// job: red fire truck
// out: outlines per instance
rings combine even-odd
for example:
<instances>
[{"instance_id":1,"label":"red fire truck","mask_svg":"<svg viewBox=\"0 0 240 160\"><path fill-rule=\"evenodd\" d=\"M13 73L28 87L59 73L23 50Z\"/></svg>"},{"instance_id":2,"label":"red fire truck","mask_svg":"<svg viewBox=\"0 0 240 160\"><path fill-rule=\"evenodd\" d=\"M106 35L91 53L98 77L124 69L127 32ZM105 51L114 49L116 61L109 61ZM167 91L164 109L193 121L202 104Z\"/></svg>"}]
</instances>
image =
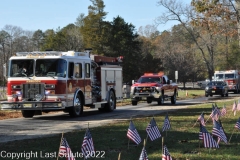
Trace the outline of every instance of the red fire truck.
<instances>
[{"instance_id":1,"label":"red fire truck","mask_svg":"<svg viewBox=\"0 0 240 160\"><path fill-rule=\"evenodd\" d=\"M224 71L215 71L214 75L213 80L223 80L228 84L229 88L229 92L239 93L240 87L239 89L240 85L240 75L238 70L228 70Z\"/></svg>"},{"instance_id":2,"label":"red fire truck","mask_svg":"<svg viewBox=\"0 0 240 160\"><path fill-rule=\"evenodd\" d=\"M48 51L43 52L19 52L14 56L12 56L9 60L7 72L7 101L1 102L1 109L21 110L23 117L29 118L42 113L43 112L56 111L60 111L68 112L70 116L74 117L79 116L83 113L83 106L93 108L97 108L102 111L113 111L116 107L116 102L122 100L122 68L117 58L95 55L91 55L89 51L81 52L67 51L69 52Z\"/></svg>"}]
</instances>

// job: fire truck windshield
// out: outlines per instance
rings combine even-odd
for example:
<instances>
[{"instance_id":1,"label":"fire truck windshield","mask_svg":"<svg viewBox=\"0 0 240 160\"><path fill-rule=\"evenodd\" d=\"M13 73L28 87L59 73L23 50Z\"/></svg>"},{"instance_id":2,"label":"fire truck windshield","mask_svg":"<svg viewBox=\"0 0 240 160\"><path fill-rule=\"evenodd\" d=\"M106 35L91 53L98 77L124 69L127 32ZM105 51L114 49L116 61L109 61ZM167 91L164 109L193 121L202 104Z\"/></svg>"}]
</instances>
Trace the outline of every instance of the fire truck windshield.
<instances>
[{"instance_id":1,"label":"fire truck windshield","mask_svg":"<svg viewBox=\"0 0 240 160\"><path fill-rule=\"evenodd\" d=\"M157 77L141 77L138 81L138 83L161 83L161 78Z\"/></svg>"},{"instance_id":2,"label":"fire truck windshield","mask_svg":"<svg viewBox=\"0 0 240 160\"><path fill-rule=\"evenodd\" d=\"M234 78L235 78L234 74L225 74L225 79Z\"/></svg>"},{"instance_id":3,"label":"fire truck windshield","mask_svg":"<svg viewBox=\"0 0 240 160\"><path fill-rule=\"evenodd\" d=\"M236 78L235 75L236 74L230 73L228 74L216 74L216 79L231 79Z\"/></svg>"},{"instance_id":4,"label":"fire truck windshield","mask_svg":"<svg viewBox=\"0 0 240 160\"><path fill-rule=\"evenodd\" d=\"M31 76L42 77L51 76L51 77L55 76L60 77L66 77L67 67L67 61L62 59L30 59L26 60L11 60L9 64L10 64L9 69L9 76L12 77L33 77ZM21 68L24 68L25 65L26 70Z\"/></svg>"}]
</instances>

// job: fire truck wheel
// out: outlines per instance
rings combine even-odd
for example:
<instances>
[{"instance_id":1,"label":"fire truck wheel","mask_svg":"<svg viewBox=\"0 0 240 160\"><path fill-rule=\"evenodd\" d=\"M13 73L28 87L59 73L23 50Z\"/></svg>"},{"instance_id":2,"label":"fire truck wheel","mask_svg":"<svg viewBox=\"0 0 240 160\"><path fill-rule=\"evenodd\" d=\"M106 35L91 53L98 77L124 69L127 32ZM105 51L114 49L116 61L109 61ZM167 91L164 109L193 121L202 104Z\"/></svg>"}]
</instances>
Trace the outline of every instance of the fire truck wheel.
<instances>
[{"instance_id":1,"label":"fire truck wheel","mask_svg":"<svg viewBox=\"0 0 240 160\"><path fill-rule=\"evenodd\" d=\"M111 90L110 89L108 102L105 107L106 109L106 111L113 111L116 107L116 98L114 92Z\"/></svg>"},{"instance_id":2,"label":"fire truck wheel","mask_svg":"<svg viewBox=\"0 0 240 160\"><path fill-rule=\"evenodd\" d=\"M35 111L33 110L22 110L21 113L22 111L22 116L25 118L32 118L34 115Z\"/></svg>"},{"instance_id":3,"label":"fire truck wheel","mask_svg":"<svg viewBox=\"0 0 240 160\"><path fill-rule=\"evenodd\" d=\"M76 117L81 115L83 111L83 105L81 101L81 97L79 93L74 100L74 105L73 103L74 106L70 108L69 115L72 117Z\"/></svg>"},{"instance_id":4,"label":"fire truck wheel","mask_svg":"<svg viewBox=\"0 0 240 160\"><path fill-rule=\"evenodd\" d=\"M158 102L158 105L164 104L164 100L163 93L159 98L157 102Z\"/></svg>"}]
</instances>

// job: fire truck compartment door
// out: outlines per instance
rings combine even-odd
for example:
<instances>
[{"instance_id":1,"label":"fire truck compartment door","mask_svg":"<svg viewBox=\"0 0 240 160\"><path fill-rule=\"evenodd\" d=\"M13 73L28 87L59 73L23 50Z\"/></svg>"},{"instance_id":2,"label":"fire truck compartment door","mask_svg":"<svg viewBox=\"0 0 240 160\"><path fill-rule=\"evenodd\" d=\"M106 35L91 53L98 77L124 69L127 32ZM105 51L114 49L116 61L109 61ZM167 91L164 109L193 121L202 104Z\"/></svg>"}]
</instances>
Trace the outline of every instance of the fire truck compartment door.
<instances>
[{"instance_id":1,"label":"fire truck compartment door","mask_svg":"<svg viewBox=\"0 0 240 160\"><path fill-rule=\"evenodd\" d=\"M107 98L107 94L110 89L113 88L115 90L116 98L118 99L122 98L122 68L115 67L111 68L107 67L101 67L101 87L102 99L106 100L105 99Z\"/></svg>"}]
</instances>

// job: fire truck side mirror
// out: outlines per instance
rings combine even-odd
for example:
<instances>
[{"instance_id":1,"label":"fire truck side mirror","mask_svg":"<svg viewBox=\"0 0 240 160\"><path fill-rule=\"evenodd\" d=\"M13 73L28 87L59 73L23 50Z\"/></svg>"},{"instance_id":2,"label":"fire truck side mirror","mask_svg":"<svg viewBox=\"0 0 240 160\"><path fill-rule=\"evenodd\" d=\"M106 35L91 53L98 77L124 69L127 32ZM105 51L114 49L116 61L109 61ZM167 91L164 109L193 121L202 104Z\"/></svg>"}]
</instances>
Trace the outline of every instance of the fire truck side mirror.
<instances>
[{"instance_id":1,"label":"fire truck side mirror","mask_svg":"<svg viewBox=\"0 0 240 160\"><path fill-rule=\"evenodd\" d=\"M7 71L6 66L6 64L7 63L3 64L3 75L5 78L6 80L7 78L7 74L6 69Z\"/></svg>"}]
</instances>

